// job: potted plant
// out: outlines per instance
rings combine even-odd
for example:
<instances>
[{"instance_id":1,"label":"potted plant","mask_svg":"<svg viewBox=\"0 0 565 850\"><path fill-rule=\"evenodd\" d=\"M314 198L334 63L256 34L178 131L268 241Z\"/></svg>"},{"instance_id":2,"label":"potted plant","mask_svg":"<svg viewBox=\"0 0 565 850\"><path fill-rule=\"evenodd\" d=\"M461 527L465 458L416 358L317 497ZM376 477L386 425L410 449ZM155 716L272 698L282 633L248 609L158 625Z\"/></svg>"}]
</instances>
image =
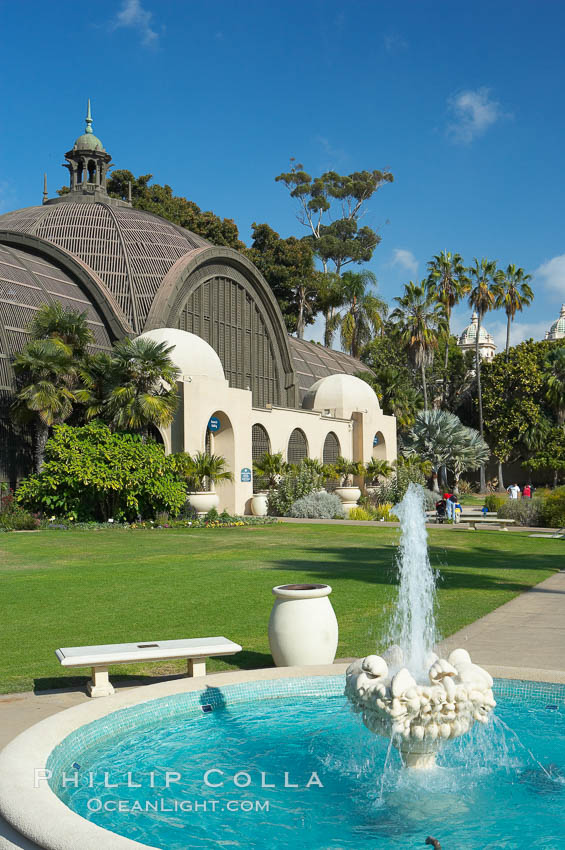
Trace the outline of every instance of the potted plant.
<instances>
[{"instance_id":1,"label":"potted plant","mask_svg":"<svg viewBox=\"0 0 565 850\"><path fill-rule=\"evenodd\" d=\"M340 485L334 491L342 501L343 508L347 516L352 508L356 506L361 495L361 491L359 487L352 484L352 480L353 476L363 476L365 472L365 468L362 463L353 461L340 456L333 465L333 474L340 480Z\"/></svg>"},{"instance_id":2,"label":"potted plant","mask_svg":"<svg viewBox=\"0 0 565 850\"><path fill-rule=\"evenodd\" d=\"M182 472L192 490L187 493L188 500L200 517L206 514L213 508L219 508L219 496L215 491L214 486L217 482L232 481L233 477L232 473L226 469L227 462L224 457L217 455L210 455L204 452L198 452L193 456L187 455L184 460L184 466Z\"/></svg>"},{"instance_id":3,"label":"potted plant","mask_svg":"<svg viewBox=\"0 0 565 850\"><path fill-rule=\"evenodd\" d=\"M380 477L385 478L389 478L393 473L393 468L386 460L374 458L371 458L365 466L364 474L366 491L371 495L375 493Z\"/></svg>"},{"instance_id":4,"label":"potted plant","mask_svg":"<svg viewBox=\"0 0 565 850\"><path fill-rule=\"evenodd\" d=\"M288 472L289 465L283 459L281 452L273 454L266 452L257 460L253 464L253 468L254 476L259 479L263 479L267 485L267 490L262 490L255 493L251 500L251 509L254 516L266 516L268 511L268 491L276 487L284 474Z\"/></svg>"}]
</instances>

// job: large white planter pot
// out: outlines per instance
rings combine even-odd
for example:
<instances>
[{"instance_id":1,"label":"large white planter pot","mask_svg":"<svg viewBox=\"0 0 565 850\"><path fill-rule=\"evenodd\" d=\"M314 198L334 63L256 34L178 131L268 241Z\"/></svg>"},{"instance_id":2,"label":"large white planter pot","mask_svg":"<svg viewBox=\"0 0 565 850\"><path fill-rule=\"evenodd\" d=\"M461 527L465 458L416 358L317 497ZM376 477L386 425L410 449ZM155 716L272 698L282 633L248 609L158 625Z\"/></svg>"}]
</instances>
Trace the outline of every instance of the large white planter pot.
<instances>
[{"instance_id":1,"label":"large white planter pot","mask_svg":"<svg viewBox=\"0 0 565 850\"><path fill-rule=\"evenodd\" d=\"M338 623L329 598L332 588L327 585L304 584L276 586L272 591L276 598L271 613L268 630L270 648L276 666L317 665L333 663L338 645Z\"/></svg>"},{"instance_id":2,"label":"large white planter pot","mask_svg":"<svg viewBox=\"0 0 565 850\"><path fill-rule=\"evenodd\" d=\"M361 495L361 491L359 487L351 486L353 487L339 487L334 490L335 494L340 498L344 510L347 516L352 508L356 507L359 499Z\"/></svg>"},{"instance_id":3,"label":"large white planter pot","mask_svg":"<svg viewBox=\"0 0 565 850\"><path fill-rule=\"evenodd\" d=\"M197 512L199 516L203 516L209 512L213 508L218 508L219 504L219 497L217 493L209 491L207 492L201 491L203 492L192 493L188 493L188 501Z\"/></svg>"},{"instance_id":4,"label":"large white planter pot","mask_svg":"<svg viewBox=\"0 0 565 850\"><path fill-rule=\"evenodd\" d=\"M251 510L253 515L259 517L267 516L268 512L268 493L261 492L253 495L251 502Z\"/></svg>"}]
</instances>

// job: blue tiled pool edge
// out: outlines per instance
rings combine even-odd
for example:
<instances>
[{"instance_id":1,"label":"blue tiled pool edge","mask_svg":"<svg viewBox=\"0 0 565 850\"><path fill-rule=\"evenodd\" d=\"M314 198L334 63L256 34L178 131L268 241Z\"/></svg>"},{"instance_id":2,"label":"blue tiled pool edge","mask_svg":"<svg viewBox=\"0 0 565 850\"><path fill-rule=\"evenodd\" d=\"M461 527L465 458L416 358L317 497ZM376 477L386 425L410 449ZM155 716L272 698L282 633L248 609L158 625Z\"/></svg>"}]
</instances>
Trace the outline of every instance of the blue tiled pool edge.
<instances>
[{"instance_id":1,"label":"blue tiled pool edge","mask_svg":"<svg viewBox=\"0 0 565 850\"><path fill-rule=\"evenodd\" d=\"M344 695L344 674L337 675L286 678L231 684L222 687L208 686L199 691L192 691L154 699L112 712L104 717L80 727L64 738L51 752L46 767L51 771L50 786L56 794L63 773L72 770L72 766L83 751L118 735L153 724L158 720L170 718L180 713L196 716L201 715L204 705L213 708L227 707L256 700L319 696L329 698ZM550 683L508 679L496 679L493 688L495 696L518 701L527 700L537 700L549 702L565 709L565 684Z\"/></svg>"}]
</instances>

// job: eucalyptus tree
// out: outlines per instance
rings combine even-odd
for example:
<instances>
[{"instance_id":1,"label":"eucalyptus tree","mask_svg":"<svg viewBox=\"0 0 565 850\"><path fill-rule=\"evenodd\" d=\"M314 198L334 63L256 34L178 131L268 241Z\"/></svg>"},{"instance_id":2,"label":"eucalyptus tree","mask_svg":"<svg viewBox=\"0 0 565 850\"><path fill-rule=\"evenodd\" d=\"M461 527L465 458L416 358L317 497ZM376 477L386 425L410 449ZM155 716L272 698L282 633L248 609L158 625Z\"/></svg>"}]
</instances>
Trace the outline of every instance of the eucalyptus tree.
<instances>
[{"instance_id":1,"label":"eucalyptus tree","mask_svg":"<svg viewBox=\"0 0 565 850\"><path fill-rule=\"evenodd\" d=\"M111 387L103 409L104 417L116 430L129 430L138 431L147 436L148 426L168 425L172 421L177 404L176 383L180 373L169 357L173 347L147 339L139 338L132 340L125 338L114 345L111 360Z\"/></svg>"},{"instance_id":2,"label":"eucalyptus tree","mask_svg":"<svg viewBox=\"0 0 565 850\"><path fill-rule=\"evenodd\" d=\"M358 358L363 346L369 342L373 336L382 331L388 310L388 305L371 291L370 286L376 286L377 280L373 272L367 270L357 273L349 271L344 273L341 278L343 301L347 306L347 310L341 318L340 325L341 342L344 349L354 357Z\"/></svg>"},{"instance_id":3,"label":"eucalyptus tree","mask_svg":"<svg viewBox=\"0 0 565 850\"><path fill-rule=\"evenodd\" d=\"M12 407L15 418L21 422L31 422L34 429L34 464L36 472L40 472L43 466L46 446L50 428L54 425L63 423L72 413L75 400L73 389L76 374L72 358L66 345L62 345L59 340L49 339L32 340L14 359L13 366L17 383L16 396Z\"/></svg>"},{"instance_id":4,"label":"eucalyptus tree","mask_svg":"<svg viewBox=\"0 0 565 850\"><path fill-rule=\"evenodd\" d=\"M445 311L446 327L446 339L444 357L444 380L443 399L444 403L447 395L447 380L449 353L450 323L452 310L469 291L471 285L461 256L457 253L443 251L428 262L428 269L429 273L428 280L436 295L438 302L442 304Z\"/></svg>"},{"instance_id":5,"label":"eucalyptus tree","mask_svg":"<svg viewBox=\"0 0 565 850\"><path fill-rule=\"evenodd\" d=\"M424 402L424 410L428 411L428 399L425 368L432 364L435 351L438 345L438 333L443 325L443 311L427 281L423 280L418 286L411 281L404 287L404 295L395 299L399 306L391 313L391 319L397 322L400 330L400 338L409 351L416 367L420 369Z\"/></svg>"},{"instance_id":6,"label":"eucalyptus tree","mask_svg":"<svg viewBox=\"0 0 565 850\"><path fill-rule=\"evenodd\" d=\"M495 293L495 309L503 308L507 316L507 327L505 353L507 359L510 346L510 340L511 324L517 312L530 305L534 297L533 291L529 285L532 276L525 273L523 268L518 268L513 264L509 264L505 270L500 270L496 277L494 289Z\"/></svg>"},{"instance_id":7,"label":"eucalyptus tree","mask_svg":"<svg viewBox=\"0 0 565 850\"><path fill-rule=\"evenodd\" d=\"M469 274L471 286L468 299L470 305L477 313L478 320L475 343L475 362L479 415L479 430L481 437L484 437L484 429L481 382L480 341L480 332L484 315L495 307L496 301L496 288L498 277L496 262L483 258L479 261L476 257L473 264L469 269ZM485 466L481 463L480 470L480 487L482 493L486 488Z\"/></svg>"}]
</instances>

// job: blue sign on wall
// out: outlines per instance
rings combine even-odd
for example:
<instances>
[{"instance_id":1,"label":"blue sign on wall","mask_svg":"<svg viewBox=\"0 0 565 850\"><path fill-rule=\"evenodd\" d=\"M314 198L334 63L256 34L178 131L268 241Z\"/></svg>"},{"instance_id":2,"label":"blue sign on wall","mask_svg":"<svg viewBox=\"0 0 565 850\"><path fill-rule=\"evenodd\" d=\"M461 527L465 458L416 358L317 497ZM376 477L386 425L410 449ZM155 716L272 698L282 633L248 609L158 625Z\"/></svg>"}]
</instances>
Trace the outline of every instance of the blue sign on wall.
<instances>
[{"instance_id":1,"label":"blue sign on wall","mask_svg":"<svg viewBox=\"0 0 565 850\"><path fill-rule=\"evenodd\" d=\"M379 443L379 438L377 434L376 433L373 439L373 447L377 446Z\"/></svg>"},{"instance_id":2,"label":"blue sign on wall","mask_svg":"<svg viewBox=\"0 0 565 850\"><path fill-rule=\"evenodd\" d=\"M251 482L252 478L251 468L242 468L241 471L241 482Z\"/></svg>"},{"instance_id":3,"label":"blue sign on wall","mask_svg":"<svg viewBox=\"0 0 565 850\"><path fill-rule=\"evenodd\" d=\"M215 417L211 417L208 423L208 430L212 432L216 432L220 430L221 424L219 419Z\"/></svg>"}]
</instances>

